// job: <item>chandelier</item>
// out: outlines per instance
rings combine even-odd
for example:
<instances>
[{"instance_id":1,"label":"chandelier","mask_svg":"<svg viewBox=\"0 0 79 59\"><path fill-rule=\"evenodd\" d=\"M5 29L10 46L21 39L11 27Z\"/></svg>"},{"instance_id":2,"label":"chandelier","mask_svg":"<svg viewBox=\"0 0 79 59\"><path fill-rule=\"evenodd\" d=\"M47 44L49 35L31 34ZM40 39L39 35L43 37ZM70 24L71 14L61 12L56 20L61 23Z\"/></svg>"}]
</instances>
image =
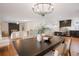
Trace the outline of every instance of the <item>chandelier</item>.
<instances>
[{"instance_id":1,"label":"chandelier","mask_svg":"<svg viewBox=\"0 0 79 59\"><path fill-rule=\"evenodd\" d=\"M32 8L33 12L42 16L45 16L47 14L52 13L53 9L54 9L52 4L50 3L36 3Z\"/></svg>"}]
</instances>

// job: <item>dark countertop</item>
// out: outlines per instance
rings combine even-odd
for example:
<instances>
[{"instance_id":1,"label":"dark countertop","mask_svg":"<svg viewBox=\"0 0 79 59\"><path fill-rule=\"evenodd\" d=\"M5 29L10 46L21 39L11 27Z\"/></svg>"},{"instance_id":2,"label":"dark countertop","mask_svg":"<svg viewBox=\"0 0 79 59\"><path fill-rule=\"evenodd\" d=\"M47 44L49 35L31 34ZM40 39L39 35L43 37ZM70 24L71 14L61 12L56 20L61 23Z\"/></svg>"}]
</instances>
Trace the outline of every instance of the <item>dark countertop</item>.
<instances>
[{"instance_id":1,"label":"dark countertop","mask_svg":"<svg viewBox=\"0 0 79 59\"><path fill-rule=\"evenodd\" d=\"M58 32L54 32L55 37L56 36L60 36L69 37L79 37L79 30L71 30L67 32L69 32L70 33Z\"/></svg>"},{"instance_id":2,"label":"dark countertop","mask_svg":"<svg viewBox=\"0 0 79 59\"><path fill-rule=\"evenodd\" d=\"M19 40L13 41L14 46L17 52L20 56L41 56L48 52L58 45L62 42L64 41L64 40L60 38L61 39L50 39L49 42L44 42L43 40L40 44L36 39L29 39Z\"/></svg>"}]
</instances>

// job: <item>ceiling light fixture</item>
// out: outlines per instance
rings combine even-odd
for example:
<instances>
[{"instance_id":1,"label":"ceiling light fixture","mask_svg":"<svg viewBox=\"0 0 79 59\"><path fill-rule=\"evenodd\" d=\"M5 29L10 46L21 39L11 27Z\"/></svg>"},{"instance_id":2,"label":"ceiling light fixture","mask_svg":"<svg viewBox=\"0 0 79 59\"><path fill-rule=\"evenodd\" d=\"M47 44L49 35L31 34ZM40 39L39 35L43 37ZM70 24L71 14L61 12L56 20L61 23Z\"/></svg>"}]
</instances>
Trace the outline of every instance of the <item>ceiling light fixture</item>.
<instances>
[{"instance_id":1,"label":"ceiling light fixture","mask_svg":"<svg viewBox=\"0 0 79 59\"><path fill-rule=\"evenodd\" d=\"M32 8L33 12L42 16L45 16L47 14L52 13L53 9L54 9L53 4L49 3L36 3Z\"/></svg>"}]
</instances>

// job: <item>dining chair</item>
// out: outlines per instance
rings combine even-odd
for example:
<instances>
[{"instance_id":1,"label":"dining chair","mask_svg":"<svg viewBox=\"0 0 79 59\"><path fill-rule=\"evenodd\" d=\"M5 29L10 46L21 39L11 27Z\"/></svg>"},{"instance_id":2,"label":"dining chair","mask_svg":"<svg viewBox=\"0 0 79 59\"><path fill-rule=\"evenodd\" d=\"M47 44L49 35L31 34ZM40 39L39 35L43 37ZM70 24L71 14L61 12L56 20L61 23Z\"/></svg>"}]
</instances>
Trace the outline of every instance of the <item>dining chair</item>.
<instances>
[{"instance_id":1,"label":"dining chair","mask_svg":"<svg viewBox=\"0 0 79 59\"><path fill-rule=\"evenodd\" d=\"M70 39L67 39L67 41L64 42L64 55L67 56L71 56L71 51L70 50L71 48L72 38L68 38ZM65 40L66 40L66 39L65 39Z\"/></svg>"},{"instance_id":2,"label":"dining chair","mask_svg":"<svg viewBox=\"0 0 79 59\"><path fill-rule=\"evenodd\" d=\"M61 46L60 44L56 49L55 47L54 56L71 56L71 52L70 51L72 39L70 38L69 39L65 39L65 40L62 44L61 42Z\"/></svg>"},{"instance_id":3,"label":"dining chair","mask_svg":"<svg viewBox=\"0 0 79 59\"><path fill-rule=\"evenodd\" d=\"M43 56L71 56L71 51L70 51L72 40L71 36L70 38L62 37L60 37L61 40L62 38L64 41L57 46L46 54ZM55 36L52 38L56 40L57 39L58 39L60 38L59 37Z\"/></svg>"},{"instance_id":4,"label":"dining chair","mask_svg":"<svg viewBox=\"0 0 79 59\"><path fill-rule=\"evenodd\" d=\"M27 37L27 32L25 31L20 31L20 35L21 39L26 39Z\"/></svg>"},{"instance_id":5,"label":"dining chair","mask_svg":"<svg viewBox=\"0 0 79 59\"><path fill-rule=\"evenodd\" d=\"M10 39L11 38L13 40L20 39L21 37L20 32L12 32L11 35Z\"/></svg>"},{"instance_id":6,"label":"dining chair","mask_svg":"<svg viewBox=\"0 0 79 59\"><path fill-rule=\"evenodd\" d=\"M62 43L60 44L58 44L60 45L56 47L53 51L53 56L63 56L64 44Z\"/></svg>"},{"instance_id":7,"label":"dining chair","mask_svg":"<svg viewBox=\"0 0 79 59\"><path fill-rule=\"evenodd\" d=\"M45 56L59 56L63 55L64 45L62 41L59 45L58 45L53 49L44 55ZM57 39L61 39L64 40L64 38L59 36L53 36L53 40L57 41Z\"/></svg>"},{"instance_id":8,"label":"dining chair","mask_svg":"<svg viewBox=\"0 0 79 59\"><path fill-rule=\"evenodd\" d=\"M43 56L62 56L63 54L63 48L64 44L58 44L60 45L50 51Z\"/></svg>"}]
</instances>

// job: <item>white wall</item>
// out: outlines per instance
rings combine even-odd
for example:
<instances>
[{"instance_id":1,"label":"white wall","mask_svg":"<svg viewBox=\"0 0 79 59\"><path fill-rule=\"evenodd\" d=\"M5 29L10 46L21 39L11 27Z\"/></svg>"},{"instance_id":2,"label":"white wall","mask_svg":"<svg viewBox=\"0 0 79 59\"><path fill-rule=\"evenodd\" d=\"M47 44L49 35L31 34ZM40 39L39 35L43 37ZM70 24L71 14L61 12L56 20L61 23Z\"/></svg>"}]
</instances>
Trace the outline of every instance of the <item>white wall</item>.
<instances>
[{"instance_id":1,"label":"white wall","mask_svg":"<svg viewBox=\"0 0 79 59\"><path fill-rule=\"evenodd\" d=\"M79 30L79 18L74 18L72 19L71 30Z\"/></svg>"},{"instance_id":2,"label":"white wall","mask_svg":"<svg viewBox=\"0 0 79 59\"><path fill-rule=\"evenodd\" d=\"M53 19L47 18L37 18L39 19L35 18L37 19L30 19L33 21L22 23L24 24L20 24L20 30L22 30L22 25L24 25L24 30L26 31L32 29L38 29L40 26L40 24L48 26L52 28L52 31L59 31L59 23L60 19L55 19L51 18ZM71 18L72 20L71 27L66 27L70 30L79 30L79 18ZM2 31L4 31L8 32L8 22L1 22L2 24ZM27 19L26 18L26 20L27 20ZM63 20L64 20L64 19L63 18Z\"/></svg>"},{"instance_id":3,"label":"white wall","mask_svg":"<svg viewBox=\"0 0 79 59\"><path fill-rule=\"evenodd\" d=\"M60 20L60 18L66 18L62 20L64 20L70 17L76 17L74 16L79 17L78 11L76 10L79 10L78 5L79 7L79 4L75 4L71 3L72 4L68 3L69 4L65 3L67 4L55 3L54 5L54 9L52 13L50 14L45 15L45 17L41 17L40 15L33 13L32 8L33 4L32 3L30 4L24 3L26 4L0 4L1 5L0 8L1 9L0 12L1 12L0 15L1 15L0 18L2 15L3 19L1 20L9 21L7 22L12 21L13 22L18 20L18 19L22 20L23 19L28 20L30 18L32 21L33 19L33 22L29 22L26 24L25 25L25 30L28 30L38 28L40 24L46 24L51 25L52 29L53 27L52 31L58 31L59 29L59 25L58 20ZM77 26L73 24L71 28L69 29L76 29L75 26ZM5 31L9 31L4 29L6 28L7 30L6 26L3 30ZM78 12L73 12L76 11ZM73 21L72 23L74 23ZM37 21L34 21L35 20ZM7 24L6 25L7 27Z\"/></svg>"},{"instance_id":4,"label":"white wall","mask_svg":"<svg viewBox=\"0 0 79 59\"><path fill-rule=\"evenodd\" d=\"M63 30L62 31L66 29L71 30L79 30L79 18L78 17L76 18L71 18L72 22L71 20L71 26L69 27L64 27L60 28Z\"/></svg>"},{"instance_id":5,"label":"white wall","mask_svg":"<svg viewBox=\"0 0 79 59\"><path fill-rule=\"evenodd\" d=\"M8 29L8 23L6 22L2 22L1 25L2 31L5 32L9 32Z\"/></svg>"},{"instance_id":6,"label":"white wall","mask_svg":"<svg viewBox=\"0 0 79 59\"><path fill-rule=\"evenodd\" d=\"M47 26L50 28L51 28L52 32L55 31L59 31L59 21L57 20L54 21L55 20L51 19L52 20L51 22L50 19L36 19L36 20L28 22L25 23L25 30L27 30L34 29L32 30L40 28L42 25Z\"/></svg>"},{"instance_id":7,"label":"white wall","mask_svg":"<svg viewBox=\"0 0 79 59\"><path fill-rule=\"evenodd\" d=\"M24 30L26 31L32 29L38 29L40 26L40 24L48 26L52 28L52 31L59 31L59 21L61 20L55 19L51 18L53 19L45 18L39 18L37 19L30 19L33 21L27 22L23 23L25 24L20 24L21 26L20 25L20 30L22 30L22 25L24 25ZM66 27L70 30L79 30L79 18L71 18L72 20L71 27ZM1 22L2 31L8 32L8 22ZM26 20L27 20L27 19L26 18ZM64 20L64 19L63 18L63 20Z\"/></svg>"},{"instance_id":8,"label":"white wall","mask_svg":"<svg viewBox=\"0 0 79 59\"><path fill-rule=\"evenodd\" d=\"M3 32L8 32L8 22L0 21L0 30Z\"/></svg>"},{"instance_id":9,"label":"white wall","mask_svg":"<svg viewBox=\"0 0 79 59\"><path fill-rule=\"evenodd\" d=\"M45 18L41 19L43 18L40 19L42 20L36 19L32 21L23 23L23 24L21 22L20 26L20 30L22 30L22 25L25 25L24 26L24 30L26 31L32 29L38 29L40 26L40 24L48 26L52 28L52 31L59 31L59 21L61 20L54 19L50 19L50 20ZM71 27L66 27L70 30L79 30L79 18L72 18L72 20ZM1 22L2 31L8 32L8 22ZM63 26L63 28L64 28L64 27Z\"/></svg>"}]
</instances>

